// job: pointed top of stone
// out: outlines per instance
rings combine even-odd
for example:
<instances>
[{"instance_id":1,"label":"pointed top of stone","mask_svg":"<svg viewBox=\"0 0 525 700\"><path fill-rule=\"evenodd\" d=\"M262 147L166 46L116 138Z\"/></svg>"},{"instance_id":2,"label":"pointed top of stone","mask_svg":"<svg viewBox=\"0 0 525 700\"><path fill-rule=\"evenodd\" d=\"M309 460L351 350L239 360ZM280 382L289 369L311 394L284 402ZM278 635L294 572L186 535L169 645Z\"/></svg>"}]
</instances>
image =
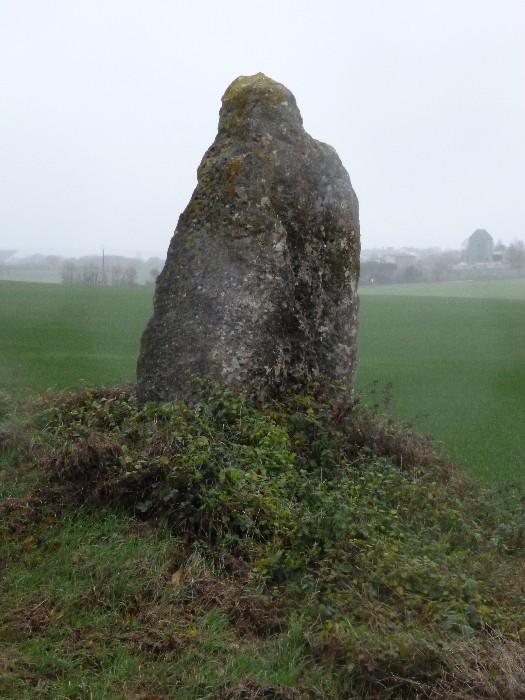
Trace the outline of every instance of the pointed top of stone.
<instances>
[{"instance_id":1,"label":"pointed top of stone","mask_svg":"<svg viewBox=\"0 0 525 700\"><path fill-rule=\"evenodd\" d=\"M234 389L262 399L288 390L298 382L322 375L343 382L352 389L356 365L357 283L359 268L359 230L358 203L349 177L334 149L306 134L294 96L285 86L260 73L237 78L226 90L222 102L217 136L198 167L198 185L179 221L169 248L166 263L157 281L153 315L143 335L138 366L137 394L143 400L169 400L184 394L187 381L193 377L207 375Z\"/></svg>"},{"instance_id":2,"label":"pointed top of stone","mask_svg":"<svg viewBox=\"0 0 525 700\"><path fill-rule=\"evenodd\" d=\"M243 135L250 131L266 131L273 135L287 133L289 139L291 134L295 134L295 138L300 138L303 126L303 121L294 96L290 90L280 83L273 80L262 73L258 73L252 76L241 76L234 80L227 89L222 99L222 107L220 113L219 132L229 132L232 136L236 134Z\"/></svg>"}]
</instances>

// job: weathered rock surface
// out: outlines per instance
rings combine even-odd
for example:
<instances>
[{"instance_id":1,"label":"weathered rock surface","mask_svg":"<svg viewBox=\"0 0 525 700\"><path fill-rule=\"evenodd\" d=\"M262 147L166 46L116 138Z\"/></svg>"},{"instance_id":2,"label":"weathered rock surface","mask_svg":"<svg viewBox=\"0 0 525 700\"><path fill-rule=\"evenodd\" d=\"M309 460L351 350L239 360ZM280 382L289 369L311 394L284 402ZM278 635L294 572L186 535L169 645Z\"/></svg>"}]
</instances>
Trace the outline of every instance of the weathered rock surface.
<instances>
[{"instance_id":1,"label":"weathered rock surface","mask_svg":"<svg viewBox=\"0 0 525 700\"><path fill-rule=\"evenodd\" d=\"M260 74L237 78L223 96L217 136L198 167L198 185L179 220L155 291L154 313L142 337L137 374L137 394L143 400L170 400L181 395L190 376L211 376L226 385L259 398L278 394L297 381L321 374L352 386L356 367L357 289L359 266L359 232L358 203L348 175L334 149L306 134L294 96L286 87Z\"/></svg>"}]
</instances>

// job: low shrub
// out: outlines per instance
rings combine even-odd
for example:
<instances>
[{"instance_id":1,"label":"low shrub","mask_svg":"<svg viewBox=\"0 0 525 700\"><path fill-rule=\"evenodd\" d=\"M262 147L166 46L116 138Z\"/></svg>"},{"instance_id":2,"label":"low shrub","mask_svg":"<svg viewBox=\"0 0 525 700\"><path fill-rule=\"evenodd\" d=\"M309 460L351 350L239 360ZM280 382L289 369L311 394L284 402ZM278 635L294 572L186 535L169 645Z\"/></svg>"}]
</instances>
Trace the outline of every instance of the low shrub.
<instances>
[{"instance_id":1,"label":"low shrub","mask_svg":"<svg viewBox=\"0 0 525 700\"><path fill-rule=\"evenodd\" d=\"M140 405L130 389L87 391L58 400L41 410L32 427L32 449L43 469L37 493L57 511L75 505L122 507L143 520L167 521L188 555L197 552L223 575L222 583L206 575L187 582L188 590L221 609L246 632L253 617L256 634L268 635L286 627L291 616L300 616L310 658L327 666L337 678L342 698L355 691L387 697L422 697L445 682L453 688L455 666L465 675L468 662L457 663L458 655L477 654L489 638L503 639L506 653L518 648L524 634L518 568L523 549L523 532L511 523L507 527L496 502L432 450L431 441L365 407L339 388L320 383L307 387L279 403L258 406L219 387L203 383L190 406L183 401ZM512 684L524 668L516 660Z\"/></svg>"}]
</instances>

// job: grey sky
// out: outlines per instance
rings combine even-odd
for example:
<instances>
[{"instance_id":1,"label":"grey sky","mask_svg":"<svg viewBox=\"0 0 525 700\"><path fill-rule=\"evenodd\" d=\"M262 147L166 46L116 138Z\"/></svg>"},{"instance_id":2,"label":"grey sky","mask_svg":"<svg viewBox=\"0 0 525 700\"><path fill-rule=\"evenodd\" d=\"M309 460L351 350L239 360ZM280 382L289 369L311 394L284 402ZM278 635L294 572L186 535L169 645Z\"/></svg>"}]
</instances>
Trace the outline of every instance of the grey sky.
<instances>
[{"instance_id":1,"label":"grey sky","mask_svg":"<svg viewBox=\"0 0 525 700\"><path fill-rule=\"evenodd\" d=\"M92 251L165 252L178 219L195 186L197 164L215 136L221 96L232 79L261 71L293 90L309 134L335 147L350 175L360 203L363 247L402 246L457 248L477 228L485 228L497 239L525 238L525 2L521 0L267 0L263 2L240 0L147 0L0 0L0 70L2 101L0 116L0 248Z\"/></svg>"}]
</instances>

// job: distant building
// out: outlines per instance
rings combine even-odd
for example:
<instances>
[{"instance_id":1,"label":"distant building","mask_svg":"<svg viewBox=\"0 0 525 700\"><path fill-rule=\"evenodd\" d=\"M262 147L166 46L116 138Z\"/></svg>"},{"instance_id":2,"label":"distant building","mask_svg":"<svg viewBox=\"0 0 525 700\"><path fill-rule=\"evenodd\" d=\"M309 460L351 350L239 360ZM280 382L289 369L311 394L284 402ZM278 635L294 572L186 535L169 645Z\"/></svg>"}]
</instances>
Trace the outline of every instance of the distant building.
<instances>
[{"instance_id":1,"label":"distant building","mask_svg":"<svg viewBox=\"0 0 525 700\"><path fill-rule=\"evenodd\" d=\"M505 255L506 250L506 246L499 241L497 245L494 247L493 254L493 261L496 263L503 263Z\"/></svg>"},{"instance_id":2,"label":"distant building","mask_svg":"<svg viewBox=\"0 0 525 700\"><path fill-rule=\"evenodd\" d=\"M414 254L402 252L398 253L390 253L382 256L381 261L383 263L388 263L396 265L398 272L404 271L410 267L414 266L417 261L417 256Z\"/></svg>"},{"instance_id":3,"label":"distant building","mask_svg":"<svg viewBox=\"0 0 525 700\"><path fill-rule=\"evenodd\" d=\"M490 263L493 261L494 242L492 237L485 229L477 229L469 238L467 242L467 264Z\"/></svg>"}]
</instances>

